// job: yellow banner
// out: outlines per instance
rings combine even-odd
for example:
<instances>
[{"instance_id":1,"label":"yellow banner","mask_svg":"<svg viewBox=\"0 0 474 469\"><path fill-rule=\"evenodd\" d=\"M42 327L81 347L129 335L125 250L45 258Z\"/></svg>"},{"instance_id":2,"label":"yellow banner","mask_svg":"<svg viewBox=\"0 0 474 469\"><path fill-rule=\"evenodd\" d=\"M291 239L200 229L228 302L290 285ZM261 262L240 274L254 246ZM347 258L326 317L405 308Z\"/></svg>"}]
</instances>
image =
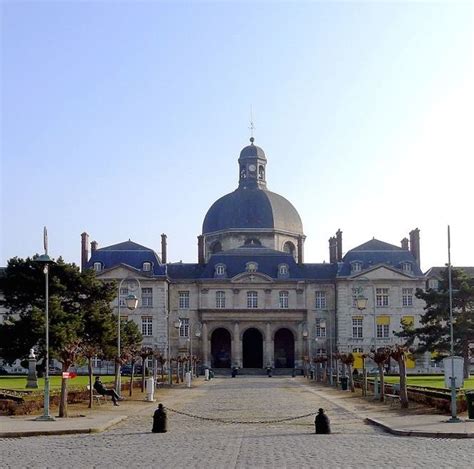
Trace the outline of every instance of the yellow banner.
<instances>
[{"instance_id":1,"label":"yellow banner","mask_svg":"<svg viewBox=\"0 0 474 469\"><path fill-rule=\"evenodd\" d=\"M403 316L401 320L401 323L406 326L413 326L414 324L414 316Z\"/></svg>"},{"instance_id":2,"label":"yellow banner","mask_svg":"<svg viewBox=\"0 0 474 469\"><path fill-rule=\"evenodd\" d=\"M376 319L376 324L379 325L389 325L390 323L390 316L377 316Z\"/></svg>"},{"instance_id":3,"label":"yellow banner","mask_svg":"<svg viewBox=\"0 0 474 469\"><path fill-rule=\"evenodd\" d=\"M352 353L354 357L354 361L353 368L362 369L363 367L363 362L362 353L358 352L352 352Z\"/></svg>"}]
</instances>

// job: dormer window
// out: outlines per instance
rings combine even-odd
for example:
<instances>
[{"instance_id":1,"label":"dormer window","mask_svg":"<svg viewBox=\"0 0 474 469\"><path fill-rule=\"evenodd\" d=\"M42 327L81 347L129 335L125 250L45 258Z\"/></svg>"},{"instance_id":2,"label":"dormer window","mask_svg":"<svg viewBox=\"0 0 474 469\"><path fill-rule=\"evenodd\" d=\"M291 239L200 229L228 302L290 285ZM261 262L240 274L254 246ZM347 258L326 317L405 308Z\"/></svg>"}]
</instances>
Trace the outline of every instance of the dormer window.
<instances>
[{"instance_id":1,"label":"dormer window","mask_svg":"<svg viewBox=\"0 0 474 469\"><path fill-rule=\"evenodd\" d=\"M351 274L353 273L360 272L362 269L362 262L358 261L353 261L355 262L351 262Z\"/></svg>"},{"instance_id":2,"label":"dormer window","mask_svg":"<svg viewBox=\"0 0 474 469\"><path fill-rule=\"evenodd\" d=\"M226 266L223 264L217 264L215 267L215 276L217 277L221 277L225 276L226 272Z\"/></svg>"},{"instance_id":3,"label":"dormer window","mask_svg":"<svg viewBox=\"0 0 474 469\"><path fill-rule=\"evenodd\" d=\"M284 278L288 277L289 273L288 265L286 264L280 264L278 267L278 277L283 278Z\"/></svg>"},{"instance_id":4,"label":"dormer window","mask_svg":"<svg viewBox=\"0 0 474 469\"><path fill-rule=\"evenodd\" d=\"M410 262L405 262L403 263L402 264L402 270L403 272L412 273L412 263Z\"/></svg>"},{"instance_id":5,"label":"dormer window","mask_svg":"<svg viewBox=\"0 0 474 469\"><path fill-rule=\"evenodd\" d=\"M99 272L102 270L102 263L100 262L94 262L93 267L94 271Z\"/></svg>"},{"instance_id":6,"label":"dormer window","mask_svg":"<svg viewBox=\"0 0 474 469\"><path fill-rule=\"evenodd\" d=\"M150 262L144 262L142 268L142 269L144 272L148 272L152 270L151 269L152 266Z\"/></svg>"},{"instance_id":7,"label":"dormer window","mask_svg":"<svg viewBox=\"0 0 474 469\"><path fill-rule=\"evenodd\" d=\"M255 262L248 262L246 265L246 271L249 272L256 272L258 268L258 264Z\"/></svg>"}]
</instances>

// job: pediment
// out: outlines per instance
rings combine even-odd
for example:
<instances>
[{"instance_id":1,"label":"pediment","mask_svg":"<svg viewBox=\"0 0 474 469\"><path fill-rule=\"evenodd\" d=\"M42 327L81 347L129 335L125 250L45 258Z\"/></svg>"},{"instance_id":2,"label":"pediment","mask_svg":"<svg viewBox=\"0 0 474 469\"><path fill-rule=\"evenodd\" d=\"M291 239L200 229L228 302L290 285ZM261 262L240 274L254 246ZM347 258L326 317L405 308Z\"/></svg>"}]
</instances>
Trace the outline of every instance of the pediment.
<instances>
[{"instance_id":1,"label":"pediment","mask_svg":"<svg viewBox=\"0 0 474 469\"><path fill-rule=\"evenodd\" d=\"M399 280L414 279L414 277L412 276L391 268L385 265L378 265L380 266L375 266L369 270L359 273L350 278L355 280L362 278L372 280Z\"/></svg>"},{"instance_id":2,"label":"pediment","mask_svg":"<svg viewBox=\"0 0 474 469\"><path fill-rule=\"evenodd\" d=\"M124 278L132 277L140 279L148 279L151 277L147 275L143 275L142 271L125 264L121 264L108 269L105 269L99 273L97 273L97 278L104 280L112 279L115 280L120 280Z\"/></svg>"},{"instance_id":3,"label":"pediment","mask_svg":"<svg viewBox=\"0 0 474 469\"><path fill-rule=\"evenodd\" d=\"M256 272L243 272L233 277L231 280L232 283L273 283L273 279L267 275L262 273Z\"/></svg>"}]
</instances>

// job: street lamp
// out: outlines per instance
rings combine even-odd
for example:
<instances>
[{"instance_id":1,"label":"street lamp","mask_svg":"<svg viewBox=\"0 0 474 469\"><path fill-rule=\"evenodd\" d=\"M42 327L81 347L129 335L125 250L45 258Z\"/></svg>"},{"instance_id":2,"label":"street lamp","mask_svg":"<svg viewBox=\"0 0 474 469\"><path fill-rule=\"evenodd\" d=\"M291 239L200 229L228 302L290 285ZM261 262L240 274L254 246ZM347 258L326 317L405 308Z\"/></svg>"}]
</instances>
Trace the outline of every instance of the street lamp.
<instances>
[{"instance_id":1,"label":"street lamp","mask_svg":"<svg viewBox=\"0 0 474 469\"><path fill-rule=\"evenodd\" d=\"M48 256L47 249L48 251L47 242L47 237L46 226L44 229L44 245L45 253L34 260L41 265L43 265L43 271L45 275L45 341L46 339L45 348L45 372L44 395L44 414L35 420L44 421L55 421L54 417L49 414L49 392L50 388L49 377L49 266L55 262Z\"/></svg>"},{"instance_id":2,"label":"street lamp","mask_svg":"<svg viewBox=\"0 0 474 469\"><path fill-rule=\"evenodd\" d=\"M171 351L170 330L170 313L168 312L167 320L168 332L168 381L169 385L172 385L172 381L171 362ZM178 330L181 328L182 322L180 319L176 319L173 323L173 327Z\"/></svg>"},{"instance_id":3,"label":"street lamp","mask_svg":"<svg viewBox=\"0 0 474 469\"><path fill-rule=\"evenodd\" d=\"M117 352L116 375L116 391L119 396L121 395L121 367L120 363L121 351L121 320L120 316L121 310L121 302L120 295L124 281L129 281L128 285L129 289L133 291L139 288L140 284L137 278L125 278L120 281L118 292L118 315L117 338ZM130 293L126 296L125 300L125 304L128 310L136 310L138 306L138 299L136 295Z\"/></svg>"}]
</instances>

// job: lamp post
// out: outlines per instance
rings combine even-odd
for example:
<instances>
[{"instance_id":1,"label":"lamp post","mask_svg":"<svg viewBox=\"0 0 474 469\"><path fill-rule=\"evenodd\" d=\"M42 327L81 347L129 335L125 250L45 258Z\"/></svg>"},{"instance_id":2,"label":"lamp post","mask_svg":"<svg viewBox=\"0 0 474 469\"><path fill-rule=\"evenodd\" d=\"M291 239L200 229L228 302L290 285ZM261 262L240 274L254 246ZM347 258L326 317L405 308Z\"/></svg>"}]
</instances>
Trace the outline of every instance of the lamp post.
<instances>
[{"instance_id":1,"label":"lamp post","mask_svg":"<svg viewBox=\"0 0 474 469\"><path fill-rule=\"evenodd\" d=\"M198 322L199 326L198 328L195 332L195 335L198 340L201 336L201 326ZM197 378L197 368L195 368L195 375Z\"/></svg>"},{"instance_id":2,"label":"lamp post","mask_svg":"<svg viewBox=\"0 0 474 469\"><path fill-rule=\"evenodd\" d=\"M121 395L121 363L120 365L121 357L121 320L120 316L121 310L121 302L120 295L122 287L125 281L129 282L129 288L133 291L139 288L140 284L137 278L125 278L120 281L118 292L118 314L117 337L117 352L116 375L116 391L119 396ZM136 295L132 294L128 294L125 300L125 303L128 310L136 310L138 306L138 299Z\"/></svg>"},{"instance_id":3,"label":"lamp post","mask_svg":"<svg viewBox=\"0 0 474 469\"><path fill-rule=\"evenodd\" d=\"M168 310L167 321L167 326L168 332L167 330L168 340L168 348L167 346L168 352L168 382L171 387L172 383L172 377L171 356L171 350L170 329L170 314ZM180 319L176 319L173 323L173 327L178 330L181 328L182 322Z\"/></svg>"},{"instance_id":4,"label":"lamp post","mask_svg":"<svg viewBox=\"0 0 474 469\"><path fill-rule=\"evenodd\" d=\"M364 297L362 293L362 286L357 289L358 294L355 300L356 306L358 310L362 312L363 310L367 309L368 298ZM365 397L367 394L367 370L365 364L365 359L363 356L363 375L362 380L363 378L363 388L362 392ZM375 338L376 330L374 330L374 350L375 348ZM374 328L375 326L375 305L374 307ZM376 383L374 383L374 391L375 389Z\"/></svg>"},{"instance_id":5,"label":"lamp post","mask_svg":"<svg viewBox=\"0 0 474 469\"><path fill-rule=\"evenodd\" d=\"M34 260L40 264L38 265L43 265L43 272L45 275L45 372L44 395L44 414L35 420L44 421L55 421L54 417L50 415L49 406L49 393L50 389L49 376L49 266L55 262L48 256L48 240L46 227L44 227L43 236L44 254Z\"/></svg>"}]
</instances>

